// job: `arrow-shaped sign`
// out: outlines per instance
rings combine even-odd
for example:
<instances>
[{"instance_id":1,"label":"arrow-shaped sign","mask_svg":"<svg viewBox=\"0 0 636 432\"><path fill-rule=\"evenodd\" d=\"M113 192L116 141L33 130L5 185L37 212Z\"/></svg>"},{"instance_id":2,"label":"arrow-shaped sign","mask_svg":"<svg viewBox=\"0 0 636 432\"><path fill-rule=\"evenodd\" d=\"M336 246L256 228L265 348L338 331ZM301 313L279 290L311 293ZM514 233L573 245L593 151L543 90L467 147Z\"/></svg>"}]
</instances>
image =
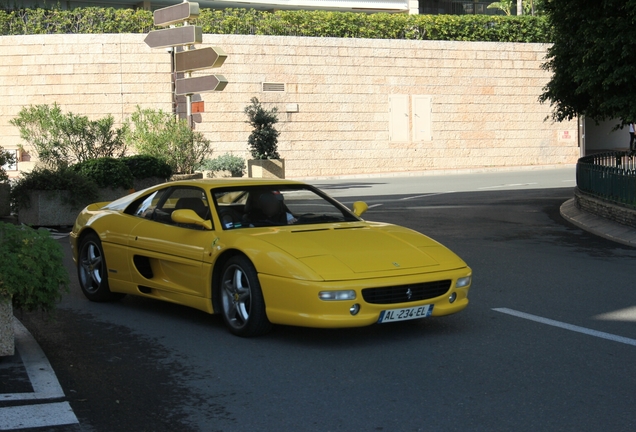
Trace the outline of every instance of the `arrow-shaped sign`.
<instances>
[{"instance_id":1,"label":"arrow-shaped sign","mask_svg":"<svg viewBox=\"0 0 636 432\"><path fill-rule=\"evenodd\" d=\"M175 92L178 95L186 95L204 92L217 91L222 91L227 86L228 82L224 76L220 75L210 75L201 77L176 79Z\"/></svg>"},{"instance_id":2,"label":"arrow-shaped sign","mask_svg":"<svg viewBox=\"0 0 636 432\"><path fill-rule=\"evenodd\" d=\"M153 14L154 18L154 24L157 26L166 26L184 21L193 18L198 17L200 12L198 3L194 2L184 2L179 4L155 10Z\"/></svg>"},{"instance_id":3,"label":"arrow-shaped sign","mask_svg":"<svg viewBox=\"0 0 636 432\"><path fill-rule=\"evenodd\" d=\"M183 26L181 27L177 27L152 31L147 35L144 41L150 48L166 48L176 46L190 45L197 43L202 43L202 28L199 26Z\"/></svg>"},{"instance_id":4,"label":"arrow-shaped sign","mask_svg":"<svg viewBox=\"0 0 636 432\"><path fill-rule=\"evenodd\" d=\"M179 52L175 53L175 60L176 72L183 72L194 71L209 68L216 68L221 67L228 55L220 48L216 47L209 47L198 49Z\"/></svg>"}]
</instances>

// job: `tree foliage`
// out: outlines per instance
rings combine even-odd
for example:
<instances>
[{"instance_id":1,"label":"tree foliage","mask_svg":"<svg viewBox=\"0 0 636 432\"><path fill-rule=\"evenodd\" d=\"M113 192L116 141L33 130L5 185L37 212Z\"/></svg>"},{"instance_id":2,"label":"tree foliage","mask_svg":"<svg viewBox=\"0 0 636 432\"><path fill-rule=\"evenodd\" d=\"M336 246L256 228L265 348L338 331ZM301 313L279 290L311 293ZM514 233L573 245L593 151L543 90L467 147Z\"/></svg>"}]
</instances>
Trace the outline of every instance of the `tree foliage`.
<instances>
[{"instance_id":1,"label":"tree foliage","mask_svg":"<svg viewBox=\"0 0 636 432\"><path fill-rule=\"evenodd\" d=\"M138 106L136 111L131 115L126 135L126 141L141 154L156 157L166 162L171 168L173 173L190 174L197 168L211 151L211 142L201 133L192 130L186 121L177 118L172 114L162 110L142 109Z\"/></svg>"},{"instance_id":2,"label":"tree foliage","mask_svg":"<svg viewBox=\"0 0 636 432\"><path fill-rule=\"evenodd\" d=\"M90 120L85 116L75 114L71 112L63 113L60 107L56 104L52 106L44 104L32 106L23 107L16 118L10 120L11 124L18 127L22 139L34 147L42 164L51 169L65 168L75 162L81 162L91 159L103 157L122 157L125 153L126 147L123 141L124 128L114 128L114 118L110 115L104 118L96 120Z\"/></svg>"},{"instance_id":3,"label":"tree foliage","mask_svg":"<svg viewBox=\"0 0 636 432\"><path fill-rule=\"evenodd\" d=\"M247 123L254 128L248 138L248 145L250 153L254 159L280 159L277 149L279 132L275 129L274 124L278 123L277 112L277 108L273 108L269 110L263 108L260 102L256 97L251 98L251 104L245 107L244 112L248 117Z\"/></svg>"},{"instance_id":4,"label":"tree foliage","mask_svg":"<svg viewBox=\"0 0 636 432\"><path fill-rule=\"evenodd\" d=\"M9 165L15 163L15 159L14 155L10 152L4 150L4 148L0 145L0 182L6 181L8 179L8 175L4 167L5 165Z\"/></svg>"},{"instance_id":5,"label":"tree foliage","mask_svg":"<svg viewBox=\"0 0 636 432\"><path fill-rule=\"evenodd\" d=\"M542 66L553 74L540 98L542 102L550 102L553 108L552 118L556 121L570 120L582 114L598 121L617 119L623 124L636 120L636 40L633 33L636 23L636 0L547 0L545 4L553 34L554 43L548 51L547 62Z\"/></svg>"}]
</instances>

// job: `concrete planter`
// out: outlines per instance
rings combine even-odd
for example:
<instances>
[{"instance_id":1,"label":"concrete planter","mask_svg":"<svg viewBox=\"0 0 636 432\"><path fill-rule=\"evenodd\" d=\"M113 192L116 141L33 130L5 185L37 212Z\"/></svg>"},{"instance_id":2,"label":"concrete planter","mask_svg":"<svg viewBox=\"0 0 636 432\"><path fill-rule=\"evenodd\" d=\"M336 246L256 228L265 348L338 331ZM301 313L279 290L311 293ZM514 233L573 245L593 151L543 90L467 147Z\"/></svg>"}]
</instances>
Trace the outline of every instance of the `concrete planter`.
<instances>
[{"instance_id":1,"label":"concrete planter","mask_svg":"<svg viewBox=\"0 0 636 432\"><path fill-rule=\"evenodd\" d=\"M204 177L205 178L227 178L238 177L242 177L242 175L233 175L232 171L226 170L216 171L206 170L208 171L203 171Z\"/></svg>"},{"instance_id":2,"label":"concrete planter","mask_svg":"<svg viewBox=\"0 0 636 432\"><path fill-rule=\"evenodd\" d=\"M33 226L72 226L81 210L92 202L83 203L77 206L70 206L64 202L69 196L69 191L47 191L35 190L29 192L30 204L29 208L20 208L18 212L18 222ZM112 201L128 194L130 190L105 188L99 190L99 197L95 202Z\"/></svg>"},{"instance_id":3,"label":"concrete planter","mask_svg":"<svg viewBox=\"0 0 636 432\"><path fill-rule=\"evenodd\" d=\"M10 215L10 187L9 183L0 183L0 217Z\"/></svg>"},{"instance_id":4,"label":"concrete planter","mask_svg":"<svg viewBox=\"0 0 636 432\"><path fill-rule=\"evenodd\" d=\"M12 303L10 299L7 301L1 298L0 303L0 357L5 356L12 356L15 352L15 346L13 324L13 314Z\"/></svg>"},{"instance_id":5,"label":"concrete planter","mask_svg":"<svg viewBox=\"0 0 636 432\"><path fill-rule=\"evenodd\" d=\"M149 178L139 179L135 178L133 181L133 190L138 191L166 182L168 179L157 177L147 177Z\"/></svg>"},{"instance_id":6,"label":"concrete planter","mask_svg":"<svg viewBox=\"0 0 636 432\"><path fill-rule=\"evenodd\" d=\"M188 174L174 174L170 179L170 181L188 180L195 179L202 179L203 177L203 173L199 172L198 173Z\"/></svg>"},{"instance_id":7,"label":"concrete planter","mask_svg":"<svg viewBox=\"0 0 636 432\"><path fill-rule=\"evenodd\" d=\"M276 179L285 179L285 164L284 159L265 159L263 160L248 160L248 177L253 178Z\"/></svg>"}]
</instances>

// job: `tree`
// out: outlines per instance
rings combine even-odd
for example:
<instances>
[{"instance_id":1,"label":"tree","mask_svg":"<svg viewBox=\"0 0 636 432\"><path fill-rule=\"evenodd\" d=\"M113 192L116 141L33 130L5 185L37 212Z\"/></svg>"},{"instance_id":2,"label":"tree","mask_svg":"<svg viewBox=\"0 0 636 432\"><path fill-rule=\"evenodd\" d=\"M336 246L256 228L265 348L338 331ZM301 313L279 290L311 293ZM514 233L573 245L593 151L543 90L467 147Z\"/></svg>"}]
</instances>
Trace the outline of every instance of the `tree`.
<instances>
[{"instance_id":1,"label":"tree","mask_svg":"<svg viewBox=\"0 0 636 432\"><path fill-rule=\"evenodd\" d=\"M187 121L175 118L173 114L161 110L141 109L138 105L136 110L130 117L125 138L126 142L141 154L156 157L166 162L172 169L173 173L191 174L211 151L211 142L200 133L192 130L188 125Z\"/></svg>"},{"instance_id":2,"label":"tree","mask_svg":"<svg viewBox=\"0 0 636 432\"><path fill-rule=\"evenodd\" d=\"M617 119L622 126L636 119L636 42L632 32L636 21L636 0L547 0L544 4L553 33L554 44L548 49L547 60L543 68L553 73L540 98L541 102L550 102L553 108L552 118L556 121L570 120L582 114L598 121Z\"/></svg>"},{"instance_id":3,"label":"tree","mask_svg":"<svg viewBox=\"0 0 636 432\"><path fill-rule=\"evenodd\" d=\"M244 112L248 117L247 123L253 127L253 131L248 138L248 144L251 154L254 159L280 159L277 148L279 132L273 127L278 121L277 114L277 107L270 110L264 109L257 98L254 97L250 100L252 104L245 107Z\"/></svg>"}]
</instances>

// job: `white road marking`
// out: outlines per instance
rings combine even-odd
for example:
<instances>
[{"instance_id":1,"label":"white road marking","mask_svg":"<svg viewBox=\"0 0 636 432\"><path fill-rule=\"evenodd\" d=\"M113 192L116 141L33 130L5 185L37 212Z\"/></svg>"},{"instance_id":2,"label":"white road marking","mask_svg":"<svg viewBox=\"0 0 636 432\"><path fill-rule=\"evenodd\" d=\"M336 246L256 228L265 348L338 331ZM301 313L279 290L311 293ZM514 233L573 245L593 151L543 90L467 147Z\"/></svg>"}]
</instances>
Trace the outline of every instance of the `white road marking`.
<instances>
[{"instance_id":1,"label":"white road marking","mask_svg":"<svg viewBox=\"0 0 636 432\"><path fill-rule=\"evenodd\" d=\"M477 188L479 190L484 190L501 188L514 187L526 186L533 185L537 185L538 183L534 182L536 183L527 183L511 184L507 184L494 186L490 186Z\"/></svg>"},{"instance_id":2,"label":"white road marking","mask_svg":"<svg viewBox=\"0 0 636 432\"><path fill-rule=\"evenodd\" d=\"M525 319L568 330L596 337L630 345L636 346L636 340L586 328L557 321L550 319L505 308L493 308L492 310Z\"/></svg>"},{"instance_id":3,"label":"white road marking","mask_svg":"<svg viewBox=\"0 0 636 432\"><path fill-rule=\"evenodd\" d=\"M406 207L407 210L421 210L442 209L447 209L466 208L472 207L474 206L460 205L440 205L438 206L432 205L430 206L420 206Z\"/></svg>"},{"instance_id":4,"label":"white road marking","mask_svg":"<svg viewBox=\"0 0 636 432\"><path fill-rule=\"evenodd\" d=\"M454 193L454 191L447 191L449 192L431 193L414 196L407 197L401 198L400 197L399 201L411 200L414 199L427 197L431 196L442 195L447 194Z\"/></svg>"},{"instance_id":5,"label":"white road marking","mask_svg":"<svg viewBox=\"0 0 636 432\"><path fill-rule=\"evenodd\" d=\"M631 307L618 310L597 315L592 318L599 320L614 321L636 322L636 306Z\"/></svg>"},{"instance_id":6,"label":"white road marking","mask_svg":"<svg viewBox=\"0 0 636 432\"><path fill-rule=\"evenodd\" d=\"M63 398L65 395L49 362L38 344L28 331L17 318L14 317L13 322L15 337L16 348L19 352L33 388L34 392L30 393L22 393L0 394L0 401L23 400L39 400L46 399Z\"/></svg>"},{"instance_id":7,"label":"white road marking","mask_svg":"<svg viewBox=\"0 0 636 432\"><path fill-rule=\"evenodd\" d=\"M369 209L381 206L384 204L381 203L377 204L369 205L368 208Z\"/></svg>"},{"instance_id":8,"label":"white road marking","mask_svg":"<svg viewBox=\"0 0 636 432\"><path fill-rule=\"evenodd\" d=\"M57 403L52 403L23 406L6 407L0 408L0 430L11 430L65 425L75 424L79 423L68 402L59 402Z\"/></svg>"}]
</instances>

